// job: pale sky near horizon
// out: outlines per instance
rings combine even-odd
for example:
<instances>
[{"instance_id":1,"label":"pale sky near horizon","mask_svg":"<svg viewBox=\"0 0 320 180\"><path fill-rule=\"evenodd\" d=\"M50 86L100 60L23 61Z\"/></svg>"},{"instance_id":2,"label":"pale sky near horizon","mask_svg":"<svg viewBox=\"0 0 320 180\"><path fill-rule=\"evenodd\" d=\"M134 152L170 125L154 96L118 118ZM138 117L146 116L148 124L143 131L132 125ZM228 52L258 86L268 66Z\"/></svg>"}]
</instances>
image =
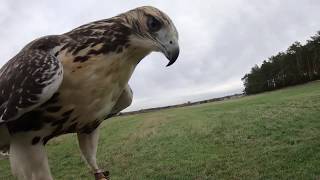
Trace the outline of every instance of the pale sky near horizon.
<instances>
[{"instance_id":1,"label":"pale sky near horizon","mask_svg":"<svg viewBox=\"0 0 320 180\"><path fill-rule=\"evenodd\" d=\"M296 41L304 42L311 36L320 30L320 0L267 0L263 1L241 0L231 0L191 1L179 0L165 1L161 0L155 1L146 1L70 0L41 1L31 0L1 0L0 5L0 65L2 65L19 51L27 43L40 36L63 33L83 24L100 19L105 19L139 6L150 5L157 7L169 15L175 24L179 32L181 54L176 63L168 68L165 67L167 61L164 56L158 53L151 54L139 64L130 82L134 93L134 102L129 110L174 104L226 95L241 92L243 87L241 79L255 64L259 64L264 60L280 51L285 51L289 45Z\"/></svg>"}]
</instances>

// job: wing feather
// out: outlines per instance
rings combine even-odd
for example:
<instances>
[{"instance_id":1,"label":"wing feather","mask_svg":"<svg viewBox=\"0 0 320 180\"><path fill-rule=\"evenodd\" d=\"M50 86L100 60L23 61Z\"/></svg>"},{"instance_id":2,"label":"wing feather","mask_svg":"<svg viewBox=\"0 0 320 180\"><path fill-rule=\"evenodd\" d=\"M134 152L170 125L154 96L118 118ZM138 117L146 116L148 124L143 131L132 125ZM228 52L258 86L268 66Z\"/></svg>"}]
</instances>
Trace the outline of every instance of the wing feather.
<instances>
[{"instance_id":1,"label":"wing feather","mask_svg":"<svg viewBox=\"0 0 320 180\"><path fill-rule=\"evenodd\" d=\"M54 56L50 52L39 49L26 49L28 50L23 50L4 65L0 70L0 125L6 122L14 120L18 118L25 113L30 111L39 106L51 98L58 89L63 79L63 68L61 62Z\"/></svg>"},{"instance_id":2,"label":"wing feather","mask_svg":"<svg viewBox=\"0 0 320 180\"><path fill-rule=\"evenodd\" d=\"M131 105L133 97L133 93L131 88L128 83L122 92L120 96L112 110L109 116L107 117L111 117L119 113L123 110Z\"/></svg>"}]
</instances>

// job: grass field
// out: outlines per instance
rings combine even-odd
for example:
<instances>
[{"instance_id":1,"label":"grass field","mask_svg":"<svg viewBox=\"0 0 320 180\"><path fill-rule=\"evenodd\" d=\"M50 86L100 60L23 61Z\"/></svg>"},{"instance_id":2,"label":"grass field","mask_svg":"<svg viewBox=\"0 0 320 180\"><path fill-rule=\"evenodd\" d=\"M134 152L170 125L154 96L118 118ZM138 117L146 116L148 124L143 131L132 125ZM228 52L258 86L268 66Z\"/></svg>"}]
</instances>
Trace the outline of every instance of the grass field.
<instances>
[{"instance_id":1,"label":"grass field","mask_svg":"<svg viewBox=\"0 0 320 180\"><path fill-rule=\"evenodd\" d=\"M112 179L134 179L138 180L149 179L193 179L197 180L208 179L320 179L320 81L304 85L237 99L194 106L164 110L143 114L113 118L103 123L98 154L99 163L102 167L107 168L111 171ZM53 176L58 180L85 179L94 179L80 156L75 135L69 135L52 140L47 147ZM11 179L8 160L0 160L0 179Z\"/></svg>"}]
</instances>

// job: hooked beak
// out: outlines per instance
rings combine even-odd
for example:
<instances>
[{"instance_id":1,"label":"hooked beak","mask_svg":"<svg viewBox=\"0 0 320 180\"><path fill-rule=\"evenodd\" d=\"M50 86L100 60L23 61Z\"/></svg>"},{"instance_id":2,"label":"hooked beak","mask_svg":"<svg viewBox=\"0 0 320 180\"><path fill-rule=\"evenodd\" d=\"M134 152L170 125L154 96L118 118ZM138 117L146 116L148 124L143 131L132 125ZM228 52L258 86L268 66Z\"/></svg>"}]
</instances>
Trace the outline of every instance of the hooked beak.
<instances>
[{"instance_id":1,"label":"hooked beak","mask_svg":"<svg viewBox=\"0 0 320 180\"><path fill-rule=\"evenodd\" d=\"M175 27L169 30L165 29L161 30L157 33L157 50L162 52L166 57L169 61L169 63L165 66L170 66L175 63L179 55L180 50L179 49L178 34L175 28Z\"/></svg>"},{"instance_id":2,"label":"hooked beak","mask_svg":"<svg viewBox=\"0 0 320 180\"><path fill-rule=\"evenodd\" d=\"M162 52L166 57L169 61L169 62L166 66L166 67L170 66L175 63L179 55L180 49L179 51L179 46L177 42L174 42L170 41L167 46L163 46L162 51Z\"/></svg>"},{"instance_id":3,"label":"hooked beak","mask_svg":"<svg viewBox=\"0 0 320 180\"><path fill-rule=\"evenodd\" d=\"M173 64L174 64L177 59L179 55L180 49L179 51L179 46L176 47L172 49L167 50L165 54L165 55L169 61L170 62L166 65L167 67Z\"/></svg>"}]
</instances>

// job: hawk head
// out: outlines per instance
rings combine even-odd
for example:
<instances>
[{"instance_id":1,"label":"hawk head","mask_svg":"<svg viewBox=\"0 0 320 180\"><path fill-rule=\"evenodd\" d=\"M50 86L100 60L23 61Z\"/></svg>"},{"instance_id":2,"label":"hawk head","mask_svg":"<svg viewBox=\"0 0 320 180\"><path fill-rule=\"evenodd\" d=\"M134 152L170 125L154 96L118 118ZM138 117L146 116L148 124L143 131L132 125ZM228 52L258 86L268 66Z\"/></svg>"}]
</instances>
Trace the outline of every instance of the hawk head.
<instances>
[{"instance_id":1,"label":"hawk head","mask_svg":"<svg viewBox=\"0 0 320 180\"><path fill-rule=\"evenodd\" d=\"M176 28L170 18L164 13L158 9L150 6L144 6L129 11L125 13L118 16L125 20L128 25L132 31L130 38L130 42L139 48L146 50L148 52L156 51L157 52L162 52L166 56L169 61L168 66L172 65L175 62L179 55L178 33Z\"/></svg>"}]
</instances>

